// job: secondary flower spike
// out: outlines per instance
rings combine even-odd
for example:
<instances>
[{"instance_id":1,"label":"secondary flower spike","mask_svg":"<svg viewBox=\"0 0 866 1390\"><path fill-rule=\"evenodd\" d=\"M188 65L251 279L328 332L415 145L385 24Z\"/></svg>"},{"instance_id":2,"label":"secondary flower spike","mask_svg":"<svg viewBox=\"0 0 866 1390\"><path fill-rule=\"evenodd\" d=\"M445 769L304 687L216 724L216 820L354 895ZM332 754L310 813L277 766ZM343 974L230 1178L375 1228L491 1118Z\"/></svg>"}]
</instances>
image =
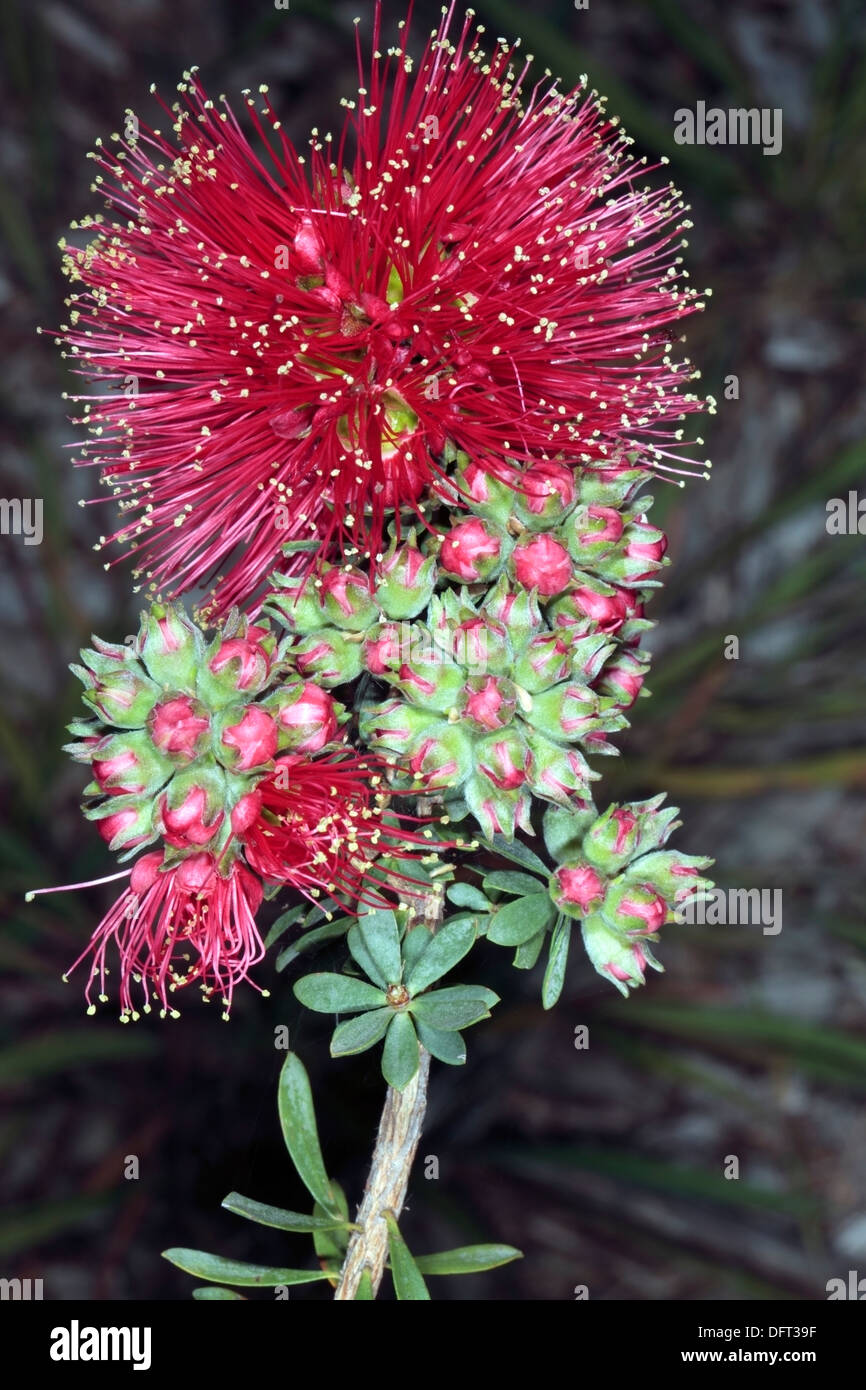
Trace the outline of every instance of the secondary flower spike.
<instances>
[{"instance_id":1,"label":"secondary flower spike","mask_svg":"<svg viewBox=\"0 0 866 1390\"><path fill-rule=\"evenodd\" d=\"M358 45L359 91L336 134L314 135L303 157L287 140L265 90L246 98L252 130L245 130L224 98L210 99L195 70L185 76L163 132L128 114L124 132L94 153L108 214L78 224L95 232L88 247L66 246L71 313L59 336L77 371L101 389L77 396L96 439L81 451L119 498L124 521L107 541L129 543L139 576L166 596L213 583L216 609L253 605L271 569L295 573L328 551L378 556L391 513L403 524L424 523L423 503L459 449L483 472L506 476L515 464L584 470L631 452L647 472L702 472L681 441L681 420L705 405L689 388L689 363L671 357L679 321L702 305L680 265L687 211L676 188L643 184L646 162L585 80L569 93L547 79L534 84L517 49L500 40L487 58L470 17L453 26L453 4L417 62L410 57L405 25L398 46L383 50L377 4L369 63ZM282 550L287 542L313 542L312 550ZM525 504L534 519L539 504L534 489Z\"/></svg>"}]
</instances>

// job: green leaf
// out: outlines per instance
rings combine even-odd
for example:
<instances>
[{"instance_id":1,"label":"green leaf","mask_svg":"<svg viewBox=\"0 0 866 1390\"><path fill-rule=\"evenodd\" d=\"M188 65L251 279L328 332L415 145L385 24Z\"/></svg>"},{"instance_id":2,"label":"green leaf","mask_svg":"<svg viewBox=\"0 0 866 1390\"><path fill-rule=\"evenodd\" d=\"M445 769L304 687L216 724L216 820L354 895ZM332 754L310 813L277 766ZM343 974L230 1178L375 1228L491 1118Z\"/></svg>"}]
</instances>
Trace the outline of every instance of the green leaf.
<instances>
[{"instance_id":1,"label":"green leaf","mask_svg":"<svg viewBox=\"0 0 866 1390\"><path fill-rule=\"evenodd\" d=\"M243 1295L231 1289L217 1286L204 1286L193 1289L192 1294L193 1299L204 1301L246 1301Z\"/></svg>"},{"instance_id":2,"label":"green leaf","mask_svg":"<svg viewBox=\"0 0 866 1390\"><path fill-rule=\"evenodd\" d=\"M280 915L272 925L264 941L264 946L266 950L270 948L288 928L294 924L309 908L307 902L296 906Z\"/></svg>"},{"instance_id":3,"label":"green leaf","mask_svg":"<svg viewBox=\"0 0 866 1390\"><path fill-rule=\"evenodd\" d=\"M389 910L378 910L363 914L348 934L348 946L356 961L369 977L383 989L401 980L402 962L399 931L394 913Z\"/></svg>"},{"instance_id":4,"label":"green leaf","mask_svg":"<svg viewBox=\"0 0 866 1390\"><path fill-rule=\"evenodd\" d=\"M406 1013L395 1013L388 1029L382 1056L382 1072L388 1084L397 1090L403 1090L416 1074L419 1066L420 1057L417 1037L411 1017Z\"/></svg>"},{"instance_id":5,"label":"green leaf","mask_svg":"<svg viewBox=\"0 0 866 1390\"><path fill-rule=\"evenodd\" d=\"M485 844L503 857L546 878L550 875L550 868L527 846L517 839L509 841L497 832L489 842L480 841L481 845Z\"/></svg>"},{"instance_id":6,"label":"green leaf","mask_svg":"<svg viewBox=\"0 0 866 1390\"><path fill-rule=\"evenodd\" d=\"M426 948L432 938L432 934L429 928L423 925L418 925L408 932L402 943L402 947L404 975L409 973Z\"/></svg>"},{"instance_id":7,"label":"green leaf","mask_svg":"<svg viewBox=\"0 0 866 1390\"><path fill-rule=\"evenodd\" d=\"M329 1230L317 1229L313 1231L314 1251L335 1282L341 1268L349 1241L351 1224L349 1220L348 1202L342 1188L335 1181L330 1184L333 1195L332 1209L340 1218L342 1225ZM326 1219L331 1214L316 1201L313 1208L313 1215L318 1218Z\"/></svg>"},{"instance_id":8,"label":"green leaf","mask_svg":"<svg viewBox=\"0 0 866 1390\"><path fill-rule=\"evenodd\" d=\"M446 897L457 906L485 912L489 912L490 904L484 893L475 886L462 882L450 885L446 891Z\"/></svg>"},{"instance_id":9,"label":"green leaf","mask_svg":"<svg viewBox=\"0 0 866 1390\"><path fill-rule=\"evenodd\" d=\"M172 1248L161 1252L164 1258L187 1273L219 1283L238 1285L245 1287L270 1287L310 1283L328 1277L323 1270L313 1271L268 1267L230 1260L204 1252L182 1248Z\"/></svg>"},{"instance_id":10,"label":"green leaf","mask_svg":"<svg viewBox=\"0 0 866 1390\"><path fill-rule=\"evenodd\" d=\"M308 930L279 954L275 963L276 971L281 971L301 955L321 944L344 936L349 928L355 921L354 917L341 917L312 930Z\"/></svg>"},{"instance_id":11,"label":"green leaf","mask_svg":"<svg viewBox=\"0 0 866 1390\"><path fill-rule=\"evenodd\" d=\"M466 1058L466 1045L459 1031L437 1029L418 1020L416 1024L419 1040L429 1053L440 1061L450 1065L464 1065Z\"/></svg>"},{"instance_id":12,"label":"green leaf","mask_svg":"<svg viewBox=\"0 0 866 1390\"><path fill-rule=\"evenodd\" d=\"M542 986L542 1002L545 1010L552 1008L558 1001L563 988L571 935L572 923L570 919L560 915L552 935L547 965Z\"/></svg>"},{"instance_id":13,"label":"green leaf","mask_svg":"<svg viewBox=\"0 0 866 1390\"><path fill-rule=\"evenodd\" d=\"M362 1272L355 1297L356 1301L362 1300L371 1301L375 1299L370 1271L365 1268Z\"/></svg>"},{"instance_id":14,"label":"green leaf","mask_svg":"<svg viewBox=\"0 0 866 1390\"><path fill-rule=\"evenodd\" d=\"M317 1217L293 1212L258 1202L233 1192L224 1199L221 1204L224 1209L262 1225L286 1231L301 1233L309 1233L315 1230L331 1230L351 1224L328 1217Z\"/></svg>"},{"instance_id":15,"label":"green leaf","mask_svg":"<svg viewBox=\"0 0 866 1390\"><path fill-rule=\"evenodd\" d=\"M385 1212L385 1218L388 1229L388 1241L391 1269L397 1301L430 1301L430 1296L417 1265L404 1241L392 1212Z\"/></svg>"},{"instance_id":16,"label":"green leaf","mask_svg":"<svg viewBox=\"0 0 866 1390\"><path fill-rule=\"evenodd\" d=\"M490 941L503 946L519 946L550 925L557 913L548 893L544 892L513 900L497 910L491 919L487 935Z\"/></svg>"},{"instance_id":17,"label":"green leaf","mask_svg":"<svg viewBox=\"0 0 866 1390\"><path fill-rule=\"evenodd\" d=\"M387 1004L386 994L365 981L330 972L319 972L301 978L294 984L294 993L301 1003L311 1010L326 1013L348 1013L381 1008Z\"/></svg>"},{"instance_id":18,"label":"green leaf","mask_svg":"<svg viewBox=\"0 0 866 1390\"><path fill-rule=\"evenodd\" d=\"M512 964L519 969L532 969L537 962L546 938L546 931L542 930L528 940L517 947Z\"/></svg>"},{"instance_id":19,"label":"green leaf","mask_svg":"<svg viewBox=\"0 0 866 1390\"><path fill-rule=\"evenodd\" d=\"M335 1057L353 1055L364 1051L379 1041L385 1034L394 1015L393 1009L386 1007L361 1014L338 1025L332 1036L330 1046L330 1056Z\"/></svg>"},{"instance_id":20,"label":"green leaf","mask_svg":"<svg viewBox=\"0 0 866 1390\"><path fill-rule=\"evenodd\" d=\"M410 1008L419 1020L435 1028L450 1031L467 1027L489 1015L490 1002L486 996L493 993L471 986L456 986L422 995L412 1001ZM498 996L493 995L493 1002L498 1002Z\"/></svg>"},{"instance_id":21,"label":"green leaf","mask_svg":"<svg viewBox=\"0 0 866 1390\"><path fill-rule=\"evenodd\" d=\"M449 971L468 953L475 941L477 933L474 921L470 918L459 918L444 924L435 935L431 935L423 952L408 974L404 984L412 995L420 993Z\"/></svg>"},{"instance_id":22,"label":"green leaf","mask_svg":"<svg viewBox=\"0 0 866 1390\"><path fill-rule=\"evenodd\" d=\"M326 1211L340 1214L339 1206L335 1201L322 1159L309 1080L305 1069L296 1053L289 1052L281 1070L278 1094L278 1107L284 1141L295 1168L310 1193Z\"/></svg>"},{"instance_id":23,"label":"green leaf","mask_svg":"<svg viewBox=\"0 0 866 1390\"><path fill-rule=\"evenodd\" d=\"M523 1257L522 1252L515 1248L504 1244L478 1244L418 1257L416 1261L417 1268L425 1275L455 1275L476 1273L496 1268Z\"/></svg>"},{"instance_id":24,"label":"green leaf","mask_svg":"<svg viewBox=\"0 0 866 1390\"><path fill-rule=\"evenodd\" d=\"M497 870L487 876L483 879L485 891L496 890L519 896L533 895L537 894L546 883L548 875L545 876L545 884L540 884L538 878L522 872L510 870Z\"/></svg>"}]
</instances>

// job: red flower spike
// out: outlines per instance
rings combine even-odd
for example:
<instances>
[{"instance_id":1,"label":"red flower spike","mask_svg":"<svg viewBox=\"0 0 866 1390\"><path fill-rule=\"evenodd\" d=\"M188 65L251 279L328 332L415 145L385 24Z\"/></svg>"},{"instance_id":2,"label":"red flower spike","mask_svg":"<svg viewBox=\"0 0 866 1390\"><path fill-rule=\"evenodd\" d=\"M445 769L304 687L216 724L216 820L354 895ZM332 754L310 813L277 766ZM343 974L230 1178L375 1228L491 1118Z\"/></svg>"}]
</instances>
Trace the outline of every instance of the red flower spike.
<instances>
[{"instance_id":1,"label":"red flower spike","mask_svg":"<svg viewBox=\"0 0 866 1390\"><path fill-rule=\"evenodd\" d=\"M255 604L272 569L296 573L316 558L315 552L283 552L284 542L314 541L319 552L355 546L375 557L382 551L388 510L402 505L414 514L426 488L441 484L454 447L491 475L554 459L575 471L634 456L648 472L701 473L704 466L681 455L679 420L705 406L688 388L689 369L670 357L679 321L702 306L678 266L687 210L672 185L651 189L624 133L583 85L566 94L546 79L522 89L528 70L502 40L485 59L470 16L452 40L453 6L417 63L410 63L406 28L397 49L385 50L377 5L368 70L359 56L362 95L335 136L314 137L303 161L286 137L266 96L245 98L256 136L250 138L224 100L210 101L196 73L186 74L167 137L139 122L139 136L95 151L108 210L88 248L66 248L73 315L59 339L100 390L78 396L96 439L81 452L117 493L126 518L110 540L130 543L138 572L171 596L215 579L215 608Z\"/></svg>"}]
</instances>

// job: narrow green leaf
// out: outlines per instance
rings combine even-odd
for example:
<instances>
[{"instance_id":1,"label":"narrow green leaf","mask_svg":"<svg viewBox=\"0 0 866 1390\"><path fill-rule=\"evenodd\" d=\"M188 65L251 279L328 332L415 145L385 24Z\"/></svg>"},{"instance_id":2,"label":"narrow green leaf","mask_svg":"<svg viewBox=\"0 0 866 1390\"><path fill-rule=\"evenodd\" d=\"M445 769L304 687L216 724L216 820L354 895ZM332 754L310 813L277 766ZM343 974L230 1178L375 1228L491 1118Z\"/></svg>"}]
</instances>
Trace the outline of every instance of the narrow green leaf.
<instances>
[{"instance_id":1,"label":"narrow green leaf","mask_svg":"<svg viewBox=\"0 0 866 1390\"><path fill-rule=\"evenodd\" d=\"M560 916L552 934L551 943L542 988L542 1002L545 1010L552 1008L558 1001L563 988L571 935L572 921L564 916Z\"/></svg>"},{"instance_id":2,"label":"narrow green leaf","mask_svg":"<svg viewBox=\"0 0 866 1390\"><path fill-rule=\"evenodd\" d=\"M397 1301L430 1301L430 1296L420 1272L401 1234L393 1213L385 1212L385 1218L388 1229L388 1240L391 1270Z\"/></svg>"},{"instance_id":3,"label":"narrow green leaf","mask_svg":"<svg viewBox=\"0 0 866 1390\"><path fill-rule=\"evenodd\" d=\"M434 1028L418 1019L416 1024L419 1040L431 1055L444 1063L451 1065L464 1065L466 1058L466 1045L459 1031L451 1031Z\"/></svg>"},{"instance_id":4,"label":"narrow green leaf","mask_svg":"<svg viewBox=\"0 0 866 1390\"><path fill-rule=\"evenodd\" d=\"M200 1301L246 1301L244 1296L231 1289L217 1286L204 1286L193 1289L192 1294L193 1298Z\"/></svg>"},{"instance_id":5,"label":"narrow green leaf","mask_svg":"<svg viewBox=\"0 0 866 1390\"><path fill-rule=\"evenodd\" d=\"M404 975L407 976L428 945L432 937L432 933L429 928L423 925L418 925L408 932L402 943L403 965Z\"/></svg>"},{"instance_id":6,"label":"narrow green leaf","mask_svg":"<svg viewBox=\"0 0 866 1390\"><path fill-rule=\"evenodd\" d=\"M543 885L538 878L522 872L509 870L497 870L487 876L483 879L485 891L495 890L509 893L518 896L533 895L539 893L542 887L546 887L547 874Z\"/></svg>"},{"instance_id":7,"label":"narrow green leaf","mask_svg":"<svg viewBox=\"0 0 866 1390\"><path fill-rule=\"evenodd\" d=\"M278 1107L284 1141L295 1168L310 1193L327 1211L339 1214L339 1209L334 1200L322 1158L309 1080L306 1071L296 1053L289 1052L281 1070L278 1094Z\"/></svg>"},{"instance_id":8,"label":"narrow green leaf","mask_svg":"<svg viewBox=\"0 0 866 1390\"><path fill-rule=\"evenodd\" d=\"M343 1224L329 1230L319 1229L313 1230L313 1240L315 1253L335 1280L342 1266L350 1235L350 1225L347 1199L339 1183L331 1182L333 1197L332 1208ZM312 1211L315 1217L325 1219L330 1215L317 1201Z\"/></svg>"},{"instance_id":9,"label":"narrow green leaf","mask_svg":"<svg viewBox=\"0 0 866 1390\"><path fill-rule=\"evenodd\" d=\"M378 910L363 914L348 934L348 944L352 955L371 980L384 989L401 979L402 962L399 931L394 913L389 910Z\"/></svg>"},{"instance_id":10,"label":"narrow green leaf","mask_svg":"<svg viewBox=\"0 0 866 1390\"><path fill-rule=\"evenodd\" d=\"M550 869L531 849L518 839L509 842L506 838L497 832L489 842L480 841L481 844L486 844L503 857L546 878L550 873Z\"/></svg>"},{"instance_id":11,"label":"narrow green leaf","mask_svg":"<svg viewBox=\"0 0 866 1390\"><path fill-rule=\"evenodd\" d=\"M289 927L293 925L308 909L308 904L304 903L296 906L280 915L272 925L264 941L264 946L267 951Z\"/></svg>"},{"instance_id":12,"label":"narrow green leaf","mask_svg":"<svg viewBox=\"0 0 866 1390\"><path fill-rule=\"evenodd\" d=\"M487 912L490 908L490 904L484 893L476 886L462 882L450 885L446 891L446 897L457 906Z\"/></svg>"},{"instance_id":13,"label":"narrow green leaf","mask_svg":"<svg viewBox=\"0 0 866 1390\"><path fill-rule=\"evenodd\" d=\"M504 1244L478 1244L422 1256L416 1258L417 1268L425 1275L455 1275L481 1272L496 1268L523 1257L522 1252L515 1248Z\"/></svg>"},{"instance_id":14,"label":"narrow green leaf","mask_svg":"<svg viewBox=\"0 0 866 1390\"><path fill-rule=\"evenodd\" d=\"M395 1012L389 1007L363 1013L338 1025L332 1036L330 1046L330 1056L335 1057L353 1055L366 1050L379 1041L385 1034Z\"/></svg>"},{"instance_id":15,"label":"narrow green leaf","mask_svg":"<svg viewBox=\"0 0 866 1390\"><path fill-rule=\"evenodd\" d=\"M326 1013L347 1013L382 1008L387 1002L384 992L365 981L330 972L318 972L301 978L294 984L294 993L301 1003L311 1010Z\"/></svg>"},{"instance_id":16,"label":"narrow green leaf","mask_svg":"<svg viewBox=\"0 0 866 1390\"><path fill-rule=\"evenodd\" d=\"M362 1272L355 1297L356 1301L362 1300L371 1301L375 1299L370 1271L365 1268Z\"/></svg>"},{"instance_id":17,"label":"narrow green leaf","mask_svg":"<svg viewBox=\"0 0 866 1390\"><path fill-rule=\"evenodd\" d=\"M284 949L277 957L275 964L276 971L280 972L301 955L321 944L343 937L355 920L354 917L341 917L312 930L307 930L299 938Z\"/></svg>"},{"instance_id":18,"label":"narrow green leaf","mask_svg":"<svg viewBox=\"0 0 866 1390\"><path fill-rule=\"evenodd\" d=\"M444 924L435 935L431 935L424 951L408 973L405 984L411 994L419 994L454 967L469 951L474 943L477 935L475 923L472 918L459 918Z\"/></svg>"},{"instance_id":19,"label":"narrow green leaf","mask_svg":"<svg viewBox=\"0 0 866 1390\"><path fill-rule=\"evenodd\" d=\"M219 1283L238 1285L245 1287L270 1287L310 1283L327 1277L323 1270L312 1271L260 1266L226 1259L205 1252L182 1248L172 1248L161 1252L164 1258L187 1273Z\"/></svg>"},{"instance_id":20,"label":"narrow green leaf","mask_svg":"<svg viewBox=\"0 0 866 1390\"><path fill-rule=\"evenodd\" d=\"M267 1204L263 1204L233 1192L224 1199L221 1204L224 1209L262 1225L290 1232L307 1233L317 1230L330 1230L345 1226L346 1222L328 1217L317 1217L281 1209Z\"/></svg>"},{"instance_id":21,"label":"narrow green leaf","mask_svg":"<svg viewBox=\"0 0 866 1390\"><path fill-rule=\"evenodd\" d=\"M420 1058L418 1040L412 1020L408 1013L395 1013L388 1029L382 1056L382 1072L388 1084L397 1090L403 1090L415 1075L418 1069Z\"/></svg>"},{"instance_id":22,"label":"narrow green leaf","mask_svg":"<svg viewBox=\"0 0 866 1390\"><path fill-rule=\"evenodd\" d=\"M553 923L556 913L554 905L548 894L546 892L515 899L498 909L492 917L488 931L488 939L496 944L506 946L519 946Z\"/></svg>"},{"instance_id":23,"label":"narrow green leaf","mask_svg":"<svg viewBox=\"0 0 866 1390\"><path fill-rule=\"evenodd\" d=\"M542 930L528 940L517 947L513 960L514 967L520 969L532 969L537 962L546 938L546 932Z\"/></svg>"}]
</instances>

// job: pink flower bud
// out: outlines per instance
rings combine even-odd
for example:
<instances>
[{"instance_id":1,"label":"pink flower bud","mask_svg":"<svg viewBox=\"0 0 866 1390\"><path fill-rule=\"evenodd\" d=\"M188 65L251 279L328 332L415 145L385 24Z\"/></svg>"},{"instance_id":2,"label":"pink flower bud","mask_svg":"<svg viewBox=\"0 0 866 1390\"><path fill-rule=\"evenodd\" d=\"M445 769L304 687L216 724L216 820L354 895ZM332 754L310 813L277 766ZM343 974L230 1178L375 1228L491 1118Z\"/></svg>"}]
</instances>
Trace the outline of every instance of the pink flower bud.
<instances>
[{"instance_id":1,"label":"pink flower bud","mask_svg":"<svg viewBox=\"0 0 866 1390\"><path fill-rule=\"evenodd\" d=\"M627 604L620 592L609 595L596 592L585 586L578 589L569 596L573 607L579 615L589 619L596 624L598 630L607 634L616 633L626 619Z\"/></svg>"},{"instance_id":2,"label":"pink flower bud","mask_svg":"<svg viewBox=\"0 0 866 1390\"><path fill-rule=\"evenodd\" d=\"M160 813L165 841L176 849L203 845L212 839L224 819L224 813L220 810L208 825L205 819L208 813L208 799L206 790L198 785L190 789L179 805L173 808L168 803L168 796L163 796L160 803Z\"/></svg>"},{"instance_id":3,"label":"pink flower bud","mask_svg":"<svg viewBox=\"0 0 866 1390\"><path fill-rule=\"evenodd\" d=\"M574 475L569 467L553 461L542 460L530 465L517 484L515 501L518 512L556 522L573 503L576 495Z\"/></svg>"},{"instance_id":4,"label":"pink flower bud","mask_svg":"<svg viewBox=\"0 0 866 1390\"><path fill-rule=\"evenodd\" d=\"M261 639L269 637L268 630L263 627L250 626L247 630L245 637L224 640L208 664L211 671L217 675L233 662L237 664L233 672L232 687L238 691L255 693L265 685L269 674L271 662L269 653Z\"/></svg>"},{"instance_id":5,"label":"pink flower bud","mask_svg":"<svg viewBox=\"0 0 866 1390\"><path fill-rule=\"evenodd\" d=\"M176 869L176 883L178 888L189 893L201 893L209 888L215 876L215 865L212 855L205 853L198 853L183 859Z\"/></svg>"},{"instance_id":6,"label":"pink flower bud","mask_svg":"<svg viewBox=\"0 0 866 1390\"><path fill-rule=\"evenodd\" d=\"M232 764L235 770L242 771L261 766L271 761L276 754L278 742L278 730L274 719L261 707L252 705L245 708L241 721L224 729L222 736L222 744L237 751L237 755Z\"/></svg>"},{"instance_id":7,"label":"pink flower bud","mask_svg":"<svg viewBox=\"0 0 866 1390\"><path fill-rule=\"evenodd\" d=\"M313 275L321 272L323 265L323 242L312 217L302 217L293 240L294 263L302 275Z\"/></svg>"},{"instance_id":8,"label":"pink flower bud","mask_svg":"<svg viewBox=\"0 0 866 1390\"><path fill-rule=\"evenodd\" d=\"M548 534L539 534L527 542L518 544L512 556L512 566L517 579L526 589L535 589L542 597L551 597L566 588L572 577L573 566L568 550Z\"/></svg>"},{"instance_id":9,"label":"pink flower bud","mask_svg":"<svg viewBox=\"0 0 866 1390\"><path fill-rule=\"evenodd\" d=\"M155 883L163 864L164 858L162 851L154 851L142 856L133 866L130 877L130 888L134 894L141 895Z\"/></svg>"},{"instance_id":10,"label":"pink flower bud","mask_svg":"<svg viewBox=\"0 0 866 1390\"><path fill-rule=\"evenodd\" d=\"M553 898L559 908L575 916L585 916L599 907L604 899L606 888L605 882L594 869L584 863L573 866L564 865L557 869L554 876Z\"/></svg>"},{"instance_id":11,"label":"pink flower bud","mask_svg":"<svg viewBox=\"0 0 866 1390\"><path fill-rule=\"evenodd\" d=\"M645 972L647 961L639 946L635 945L631 947L632 967L630 971L613 962L608 962L600 967L600 973L606 972L615 979L624 982L645 982Z\"/></svg>"},{"instance_id":12,"label":"pink flower bud","mask_svg":"<svg viewBox=\"0 0 866 1390\"><path fill-rule=\"evenodd\" d=\"M597 684L598 691L616 699L618 707L625 710L631 707L639 695L643 685L646 667L633 653L625 649L620 649L613 663L604 667Z\"/></svg>"},{"instance_id":13,"label":"pink flower bud","mask_svg":"<svg viewBox=\"0 0 866 1390\"><path fill-rule=\"evenodd\" d=\"M94 758L92 765L94 775L101 789L107 792L141 794L145 788L144 782L136 775L139 771L139 759L132 750L128 749L102 760Z\"/></svg>"},{"instance_id":14,"label":"pink flower bud","mask_svg":"<svg viewBox=\"0 0 866 1390\"><path fill-rule=\"evenodd\" d=\"M489 529L487 524L476 518L457 524L446 536L440 554L440 565L447 572L456 576L465 582L474 582L488 578L498 565L501 549L501 539Z\"/></svg>"},{"instance_id":15,"label":"pink flower bud","mask_svg":"<svg viewBox=\"0 0 866 1390\"><path fill-rule=\"evenodd\" d=\"M386 624L376 629L374 634L363 643L363 664L365 669L375 675L382 675L397 668L401 664L402 641L402 628L397 624Z\"/></svg>"},{"instance_id":16,"label":"pink flower bud","mask_svg":"<svg viewBox=\"0 0 866 1390\"><path fill-rule=\"evenodd\" d=\"M519 767L515 761L517 751L516 742L507 739L493 740L485 740L483 755L479 757L479 770L501 790L513 791L525 783L527 779L525 764L525 750L523 750L523 762Z\"/></svg>"},{"instance_id":17,"label":"pink flower bud","mask_svg":"<svg viewBox=\"0 0 866 1390\"><path fill-rule=\"evenodd\" d=\"M97 821L97 828L101 836L108 844L111 850L132 848L155 837L145 832L137 835L129 834L133 827L141 823L141 813L132 807L128 807L101 818Z\"/></svg>"},{"instance_id":18,"label":"pink flower bud","mask_svg":"<svg viewBox=\"0 0 866 1390\"><path fill-rule=\"evenodd\" d=\"M191 761L197 756L210 729L210 722L204 706L187 695L181 695L155 706L149 718L149 725L153 743L160 752L173 756L182 761Z\"/></svg>"},{"instance_id":19,"label":"pink flower bud","mask_svg":"<svg viewBox=\"0 0 866 1390\"><path fill-rule=\"evenodd\" d=\"M485 729L494 732L504 727L511 722L516 706L516 698L509 682L501 683L491 676L486 678L480 677L475 678L466 685L464 710L467 717Z\"/></svg>"},{"instance_id":20,"label":"pink flower bud","mask_svg":"<svg viewBox=\"0 0 866 1390\"><path fill-rule=\"evenodd\" d=\"M283 737L281 741L296 751L317 752L335 738L338 727L334 700L325 690L311 682L304 682L298 688L297 698L280 706L277 716Z\"/></svg>"}]
</instances>

